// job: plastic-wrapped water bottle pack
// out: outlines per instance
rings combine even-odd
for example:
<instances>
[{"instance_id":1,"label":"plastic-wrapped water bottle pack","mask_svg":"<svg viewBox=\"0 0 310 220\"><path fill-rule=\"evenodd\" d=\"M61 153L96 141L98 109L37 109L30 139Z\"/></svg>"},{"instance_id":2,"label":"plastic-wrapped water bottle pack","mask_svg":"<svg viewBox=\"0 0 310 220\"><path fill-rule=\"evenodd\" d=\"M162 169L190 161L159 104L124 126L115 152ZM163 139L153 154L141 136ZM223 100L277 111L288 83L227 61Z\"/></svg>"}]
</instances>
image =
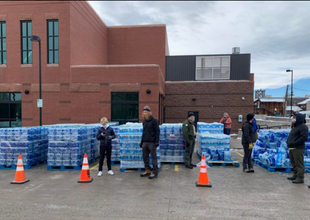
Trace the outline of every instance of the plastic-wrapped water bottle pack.
<instances>
[{"instance_id":1,"label":"plastic-wrapped water bottle pack","mask_svg":"<svg viewBox=\"0 0 310 220\"><path fill-rule=\"evenodd\" d=\"M253 147L252 156L253 159L257 159L261 162L271 167L272 166L283 168L291 167L291 163L289 157L289 150L287 146L286 141L290 133L290 129L281 129L277 130L260 130L259 133L258 139ZM310 166L309 161L310 163L310 139L309 137L305 145L306 145L304 160L306 166ZM310 136L310 131L309 134Z\"/></svg>"},{"instance_id":2,"label":"plastic-wrapped water bottle pack","mask_svg":"<svg viewBox=\"0 0 310 220\"><path fill-rule=\"evenodd\" d=\"M198 132L199 133L207 132L211 134L223 134L224 126L222 123L209 123L201 122L197 122Z\"/></svg>"},{"instance_id":3,"label":"plastic-wrapped water bottle pack","mask_svg":"<svg viewBox=\"0 0 310 220\"><path fill-rule=\"evenodd\" d=\"M160 125L160 141L161 161L164 162L184 162L185 146L185 142L183 138L182 131L182 124L169 124L163 123L165 124Z\"/></svg>"},{"instance_id":4,"label":"plastic-wrapped water bottle pack","mask_svg":"<svg viewBox=\"0 0 310 220\"><path fill-rule=\"evenodd\" d=\"M57 125L53 126L48 126L48 158L47 160L48 166L81 166L84 154L87 153L88 159L90 163L92 160L91 145L95 127L91 126L82 126L78 125L74 126L68 126Z\"/></svg>"},{"instance_id":5,"label":"plastic-wrapped water bottle pack","mask_svg":"<svg viewBox=\"0 0 310 220\"><path fill-rule=\"evenodd\" d=\"M16 128L0 128L0 165L5 166L17 165L18 157L21 153L23 161L23 164L29 168L37 164L45 162L47 159L47 150L48 146L47 135L47 129L43 127L20 127Z\"/></svg>"},{"instance_id":6,"label":"plastic-wrapped water bottle pack","mask_svg":"<svg viewBox=\"0 0 310 220\"><path fill-rule=\"evenodd\" d=\"M112 139L112 151L111 160L115 162L119 162L120 160L120 141L119 130L119 126L110 126L113 128L115 135L115 139Z\"/></svg>"},{"instance_id":7,"label":"plastic-wrapped water bottle pack","mask_svg":"<svg viewBox=\"0 0 310 220\"><path fill-rule=\"evenodd\" d=\"M200 155L204 155L206 159L206 160L219 161L231 161L230 142L230 137L229 135L221 134L214 134L207 132L199 133L198 134L198 154Z\"/></svg>"},{"instance_id":8,"label":"plastic-wrapped water bottle pack","mask_svg":"<svg viewBox=\"0 0 310 220\"><path fill-rule=\"evenodd\" d=\"M142 138L142 133L143 129L141 123L127 123L127 124L119 126L119 134L120 156L120 168L144 168L144 164L143 160L142 149L141 150L140 145ZM161 158L160 149L158 146L157 150L157 154L158 168L160 168L161 164ZM152 166L151 156L149 157L150 161L150 165Z\"/></svg>"}]
</instances>

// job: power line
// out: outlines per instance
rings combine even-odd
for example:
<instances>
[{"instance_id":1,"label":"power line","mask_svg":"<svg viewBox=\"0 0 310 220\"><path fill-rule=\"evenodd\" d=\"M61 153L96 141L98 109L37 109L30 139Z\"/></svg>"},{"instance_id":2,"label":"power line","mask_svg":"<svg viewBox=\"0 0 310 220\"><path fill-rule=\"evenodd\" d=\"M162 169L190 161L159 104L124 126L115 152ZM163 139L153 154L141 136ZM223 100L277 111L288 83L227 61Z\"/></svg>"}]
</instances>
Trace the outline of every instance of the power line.
<instances>
[{"instance_id":1,"label":"power line","mask_svg":"<svg viewBox=\"0 0 310 220\"><path fill-rule=\"evenodd\" d=\"M299 90L306 91L310 92L310 90L300 89L295 87L294 89Z\"/></svg>"}]
</instances>

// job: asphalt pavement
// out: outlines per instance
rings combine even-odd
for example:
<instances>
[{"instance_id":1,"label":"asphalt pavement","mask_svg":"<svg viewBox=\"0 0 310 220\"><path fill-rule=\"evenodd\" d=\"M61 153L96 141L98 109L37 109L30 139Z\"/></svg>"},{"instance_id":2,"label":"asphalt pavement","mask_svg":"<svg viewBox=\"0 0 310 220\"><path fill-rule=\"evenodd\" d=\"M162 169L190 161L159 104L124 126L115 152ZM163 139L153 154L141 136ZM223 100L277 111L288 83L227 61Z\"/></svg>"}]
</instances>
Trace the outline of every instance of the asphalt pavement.
<instances>
[{"instance_id":1,"label":"asphalt pavement","mask_svg":"<svg viewBox=\"0 0 310 220\"><path fill-rule=\"evenodd\" d=\"M90 173L94 180L90 183L77 183L80 177L80 171L52 171L46 170L46 164L25 171L30 182L20 185L9 184L15 177L15 170L0 170L0 219L32 220L95 219L168 219L183 220L196 219L276 219L310 219L310 190L307 186L310 182L310 176L306 173L305 184L293 184L286 178L291 174L279 173L271 173L255 165L255 173L243 173L241 164L243 152L239 139L232 139L231 144L233 159L240 161L240 167L231 166L207 168L209 180L213 183L211 188L196 187L195 182L199 179L200 168L188 169L182 164L162 164L158 179L151 180L140 177L140 172L136 170L121 172L119 165L111 166L116 175L111 176L107 174L105 163L103 177L97 177L96 163L90 165L91 169ZM195 163L201 162L196 153L193 158Z\"/></svg>"}]
</instances>

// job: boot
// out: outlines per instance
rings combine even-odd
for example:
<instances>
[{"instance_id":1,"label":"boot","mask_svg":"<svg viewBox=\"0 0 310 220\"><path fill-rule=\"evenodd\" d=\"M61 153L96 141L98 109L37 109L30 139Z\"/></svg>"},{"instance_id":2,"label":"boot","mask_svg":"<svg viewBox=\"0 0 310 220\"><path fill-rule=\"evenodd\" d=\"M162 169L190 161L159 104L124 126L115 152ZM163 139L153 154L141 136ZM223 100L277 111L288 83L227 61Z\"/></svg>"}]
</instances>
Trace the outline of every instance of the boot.
<instances>
[{"instance_id":1,"label":"boot","mask_svg":"<svg viewBox=\"0 0 310 220\"><path fill-rule=\"evenodd\" d=\"M193 169L193 167L189 165L185 165L186 168Z\"/></svg>"},{"instance_id":2,"label":"boot","mask_svg":"<svg viewBox=\"0 0 310 220\"><path fill-rule=\"evenodd\" d=\"M158 178L158 175L153 173L147 178L150 179Z\"/></svg>"},{"instance_id":3,"label":"boot","mask_svg":"<svg viewBox=\"0 0 310 220\"><path fill-rule=\"evenodd\" d=\"M300 183L304 183L304 179L299 177L296 178L296 179L292 181L292 183L299 184Z\"/></svg>"},{"instance_id":4,"label":"boot","mask_svg":"<svg viewBox=\"0 0 310 220\"><path fill-rule=\"evenodd\" d=\"M293 176L286 178L289 180L295 180L297 177L297 175L293 174Z\"/></svg>"},{"instance_id":5,"label":"boot","mask_svg":"<svg viewBox=\"0 0 310 220\"><path fill-rule=\"evenodd\" d=\"M151 171L150 170L146 170L144 173L140 174L140 177L146 177L151 175Z\"/></svg>"}]
</instances>

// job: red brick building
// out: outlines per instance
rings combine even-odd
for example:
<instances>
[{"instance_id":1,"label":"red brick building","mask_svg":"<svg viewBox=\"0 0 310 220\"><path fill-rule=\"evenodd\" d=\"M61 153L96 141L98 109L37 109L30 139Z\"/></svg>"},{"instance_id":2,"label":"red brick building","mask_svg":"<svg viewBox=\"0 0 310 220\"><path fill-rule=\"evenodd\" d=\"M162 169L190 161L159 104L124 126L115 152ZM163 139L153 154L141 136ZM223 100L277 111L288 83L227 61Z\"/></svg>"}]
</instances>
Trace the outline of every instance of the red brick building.
<instances>
[{"instance_id":1,"label":"red brick building","mask_svg":"<svg viewBox=\"0 0 310 220\"><path fill-rule=\"evenodd\" d=\"M41 46L43 117L43 124L68 123L97 123L101 117L105 116L110 120L117 121L121 123L141 121L141 113L144 105L149 105L155 117L160 119L160 123L164 122L182 122L189 111L199 112L199 120L209 122L218 121L222 115L223 111L230 113L234 122L240 114L244 116L253 109L252 104L253 89L254 81L250 79L249 67L250 61L248 54L244 63L235 60L244 57L240 54L224 55L220 62L238 63L234 69L232 64L219 69L224 77L216 78L209 78L197 77L200 62L197 56L192 56L190 67L185 73L175 68L169 53L166 25L107 26L87 2L79 1L28 1L16 2L5 1L0 4L0 127L27 126L39 125L39 109L36 102L39 97L39 49L38 42L31 41L31 35L39 36L41 40ZM216 74L217 67L213 66L211 72ZM191 78L179 78L185 74ZM239 127L236 122L233 131ZM245 63L246 68L239 68ZM215 57L214 63L218 62ZM196 77L191 76L196 73Z\"/></svg>"},{"instance_id":2,"label":"red brick building","mask_svg":"<svg viewBox=\"0 0 310 220\"><path fill-rule=\"evenodd\" d=\"M38 43L30 41L29 36L34 35L41 37L42 59L42 78L43 124L62 123L82 123L97 122L101 117L106 116L110 119L115 120L121 117L127 121L136 121L142 118L140 114L144 105L150 105L155 116L161 118L159 111L161 100L160 94L164 94L165 60L168 50L165 25L107 27L88 3L81 1L61 2L44 1L28 2L0 2L0 21L6 33L1 35L6 41L6 50L1 50L2 54L6 53L6 60L0 63L0 91L2 95L0 110L1 117L0 127L14 126L17 109L21 107L21 126L39 125L39 111L37 107L39 64ZM58 53L55 60L49 60L48 51L51 47L48 35L50 21L56 21L58 28L55 35L58 41ZM120 92L129 94L132 100L126 100L126 97L118 97L115 108L122 108L127 102L132 104L132 108L125 109L113 118L111 114L111 104L112 94L118 96ZM22 42L25 37L28 41L29 47ZM25 47L27 55L23 57L23 47ZM11 95L16 95L17 99L11 100ZM22 30L25 22L25 26L27 30ZM23 31L29 31L24 35ZM128 116L122 117L129 112ZM151 90L150 94L145 92Z\"/></svg>"}]
</instances>

